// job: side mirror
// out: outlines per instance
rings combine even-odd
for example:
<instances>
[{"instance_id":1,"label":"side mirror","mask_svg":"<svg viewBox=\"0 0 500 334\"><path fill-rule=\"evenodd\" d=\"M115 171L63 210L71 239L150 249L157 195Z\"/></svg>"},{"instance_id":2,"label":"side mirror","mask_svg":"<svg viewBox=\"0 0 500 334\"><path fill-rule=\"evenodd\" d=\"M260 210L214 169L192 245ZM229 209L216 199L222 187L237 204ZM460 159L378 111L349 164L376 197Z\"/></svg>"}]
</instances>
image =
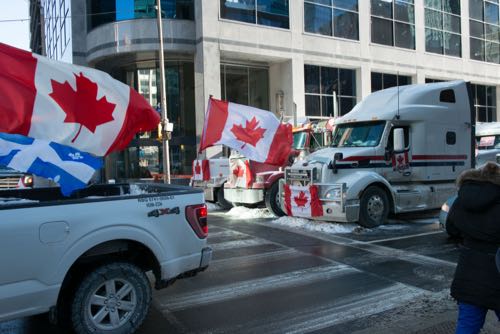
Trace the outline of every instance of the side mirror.
<instances>
[{"instance_id":1,"label":"side mirror","mask_svg":"<svg viewBox=\"0 0 500 334\"><path fill-rule=\"evenodd\" d=\"M396 128L398 129L394 129L394 141L393 145L394 149L394 152L403 152L405 148L404 137L404 129L400 128Z\"/></svg>"},{"instance_id":2,"label":"side mirror","mask_svg":"<svg viewBox=\"0 0 500 334\"><path fill-rule=\"evenodd\" d=\"M339 161L343 159L343 153L339 152L337 152L336 154L335 152L333 159L328 166L328 168L332 169L333 173L335 174L337 173L337 169L336 165L337 161Z\"/></svg>"}]
</instances>

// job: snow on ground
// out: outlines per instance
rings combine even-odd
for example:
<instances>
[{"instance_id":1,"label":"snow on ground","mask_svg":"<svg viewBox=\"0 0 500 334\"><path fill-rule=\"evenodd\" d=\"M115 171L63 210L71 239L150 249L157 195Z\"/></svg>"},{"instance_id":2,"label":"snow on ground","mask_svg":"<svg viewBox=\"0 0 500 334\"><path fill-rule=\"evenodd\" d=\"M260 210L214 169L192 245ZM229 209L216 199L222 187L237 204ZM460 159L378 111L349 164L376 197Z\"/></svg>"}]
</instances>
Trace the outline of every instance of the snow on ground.
<instances>
[{"instance_id":1,"label":"snow on ground","mask_svg":"<svg viewBox=\"0 0 500 334\"><path fill-rule=\"evenodd\" d=\"M210 212L218 211L222 210L222 206L221 208L218 204L209 202L205 202L206 206L207 206L207 210Z\"/></svg>"},{"instance_id":2,"label":"snow on ground","mask_svg":"<svg viewBox=\"0 0 500 334\"><path fill-rule=\"evenodd\" d=\"M10 198L0 198L0 205L17 204L36 203L40 202L37 200L32 200L20 198L8 197Z\"/></svg>"},{"instance_id":3,"label":"snow on ground","mask_svg":"<svg viewBox=\"0 0 500 334\"><path fill-rule=\"evenodd\" d=\"M289 217L285 216L279 218L272 221L272 223L276 224L295 228L299 228L311 231L317 232L321 232L330 234L351 233L359 229L359 226L355 224L341 223L333 223L310 220L303 218Z\"/></svg>"},{"instance_id":4,"label":"snow on ground","mask_svg":"<svg viewBox=\"0 0 500 334\"><path fill-rule=\"evenodd\" d=\"M266 208L255 208L237 207L233 207L232 209L225 213L225 215L231 218L236 219L248 219L269 218L275 218L274 214L270 213Z\"/></svg>"}]
</instances>

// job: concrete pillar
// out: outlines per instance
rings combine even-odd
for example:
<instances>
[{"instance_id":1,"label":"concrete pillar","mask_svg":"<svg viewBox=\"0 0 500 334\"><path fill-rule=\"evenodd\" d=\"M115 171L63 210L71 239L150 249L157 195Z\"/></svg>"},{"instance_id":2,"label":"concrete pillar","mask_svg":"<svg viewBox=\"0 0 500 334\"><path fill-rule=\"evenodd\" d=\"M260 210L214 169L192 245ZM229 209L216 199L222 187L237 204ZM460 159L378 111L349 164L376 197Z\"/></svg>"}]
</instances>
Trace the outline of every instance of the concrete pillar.
<instances>
[{"instance_id":1,"label":"concrete pillar","mask_svg":"<svg viewBox=\"0 0 500 334\"><path fill-rule=\"evenodd\" d=\"M304 59L302 54L293 54L291 62L291 80L290 81L291 87L288 88L291 90L291 94L287 94L291 97L287 98L285 95L285 109L291 111L291 113L286 113L292 115L295 108L296 109L297 117L305 117L305 102L304 67Z\"/></svg>"},{"instance_id":2,"label":"concrete pillar","mask_svg":"<svg viewBox=\"0 0 500 334\"><path fill-rule=\"evenodd\" d=\"M356 72L356 84L357 90L356 94L357 98L357 102L359 102L371 93L371 68L370 64L362 63L360 68Z\"/></svg>"},{"instance_id":3,"label":"concrete pillar","mask_svg":"<svg viewBox=\"0 0 500 334\"><path fill-rule=\"evenodd\" d=\"M499 122L500 120L500 85L496 85L496 118L493 119L493 121Z\"/></svg>"}]
</instances>

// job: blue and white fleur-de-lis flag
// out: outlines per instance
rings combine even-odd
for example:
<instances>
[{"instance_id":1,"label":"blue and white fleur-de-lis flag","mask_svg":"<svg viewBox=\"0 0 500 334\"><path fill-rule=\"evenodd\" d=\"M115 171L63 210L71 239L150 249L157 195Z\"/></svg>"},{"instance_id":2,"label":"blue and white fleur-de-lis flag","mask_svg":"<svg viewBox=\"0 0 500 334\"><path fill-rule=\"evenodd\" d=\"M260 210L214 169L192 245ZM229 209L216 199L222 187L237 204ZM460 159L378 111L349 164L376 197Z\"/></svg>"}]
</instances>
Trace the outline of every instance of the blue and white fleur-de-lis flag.
<instances>
[{"instance_id":1,"label":"blue and white fleur-de-lis flag","mask_svg":"<svg viewBox=\"0 0 500 334\"><path fill-rule=\"evenodd\" d=\"M101 168L103 164L102 159L70 147L53 142L35 139L19 135L0 133L0 165L4 165L20 172L28 173L53 180L60 185L61 191L63 195L68 196L74 191L85 187L97 169Z\"/></svg>"}]
</instances>

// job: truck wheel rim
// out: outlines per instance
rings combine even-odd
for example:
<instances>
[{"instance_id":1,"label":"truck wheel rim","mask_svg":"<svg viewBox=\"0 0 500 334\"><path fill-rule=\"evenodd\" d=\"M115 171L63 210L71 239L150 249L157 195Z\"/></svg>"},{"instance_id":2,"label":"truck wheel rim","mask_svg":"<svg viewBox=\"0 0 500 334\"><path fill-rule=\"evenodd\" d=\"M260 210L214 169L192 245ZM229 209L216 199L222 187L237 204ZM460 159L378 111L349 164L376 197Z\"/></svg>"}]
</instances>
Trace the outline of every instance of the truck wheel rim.
<instances>
[{"instance_id":1,"label":"truck wheel rim","mask_svg":"<svg viewBox=\"0 0 500 334\"><path fill-rule=\"evenodd\" d=\"M379 195L375 195L370 197L367 203L367 208L368 216L372 219L376 221L379 221L382 217L384 210L384 203L382 199Z\"/></svg>"},{"instance_id":2,"label":"truck wheel rim","mask_svg":"<svg viewBox=\"0 0 500 334\"><path fill-rule=\"evenodd\" d=\"M122 279L112 279L106 281L97 288L92 294L89 301L87 309L88 315L91 322L96 328L104 330L110 330L118 328L127 322L136 310L137 304L136 290L130 282Z\"/></svg>"}]
</instances>

